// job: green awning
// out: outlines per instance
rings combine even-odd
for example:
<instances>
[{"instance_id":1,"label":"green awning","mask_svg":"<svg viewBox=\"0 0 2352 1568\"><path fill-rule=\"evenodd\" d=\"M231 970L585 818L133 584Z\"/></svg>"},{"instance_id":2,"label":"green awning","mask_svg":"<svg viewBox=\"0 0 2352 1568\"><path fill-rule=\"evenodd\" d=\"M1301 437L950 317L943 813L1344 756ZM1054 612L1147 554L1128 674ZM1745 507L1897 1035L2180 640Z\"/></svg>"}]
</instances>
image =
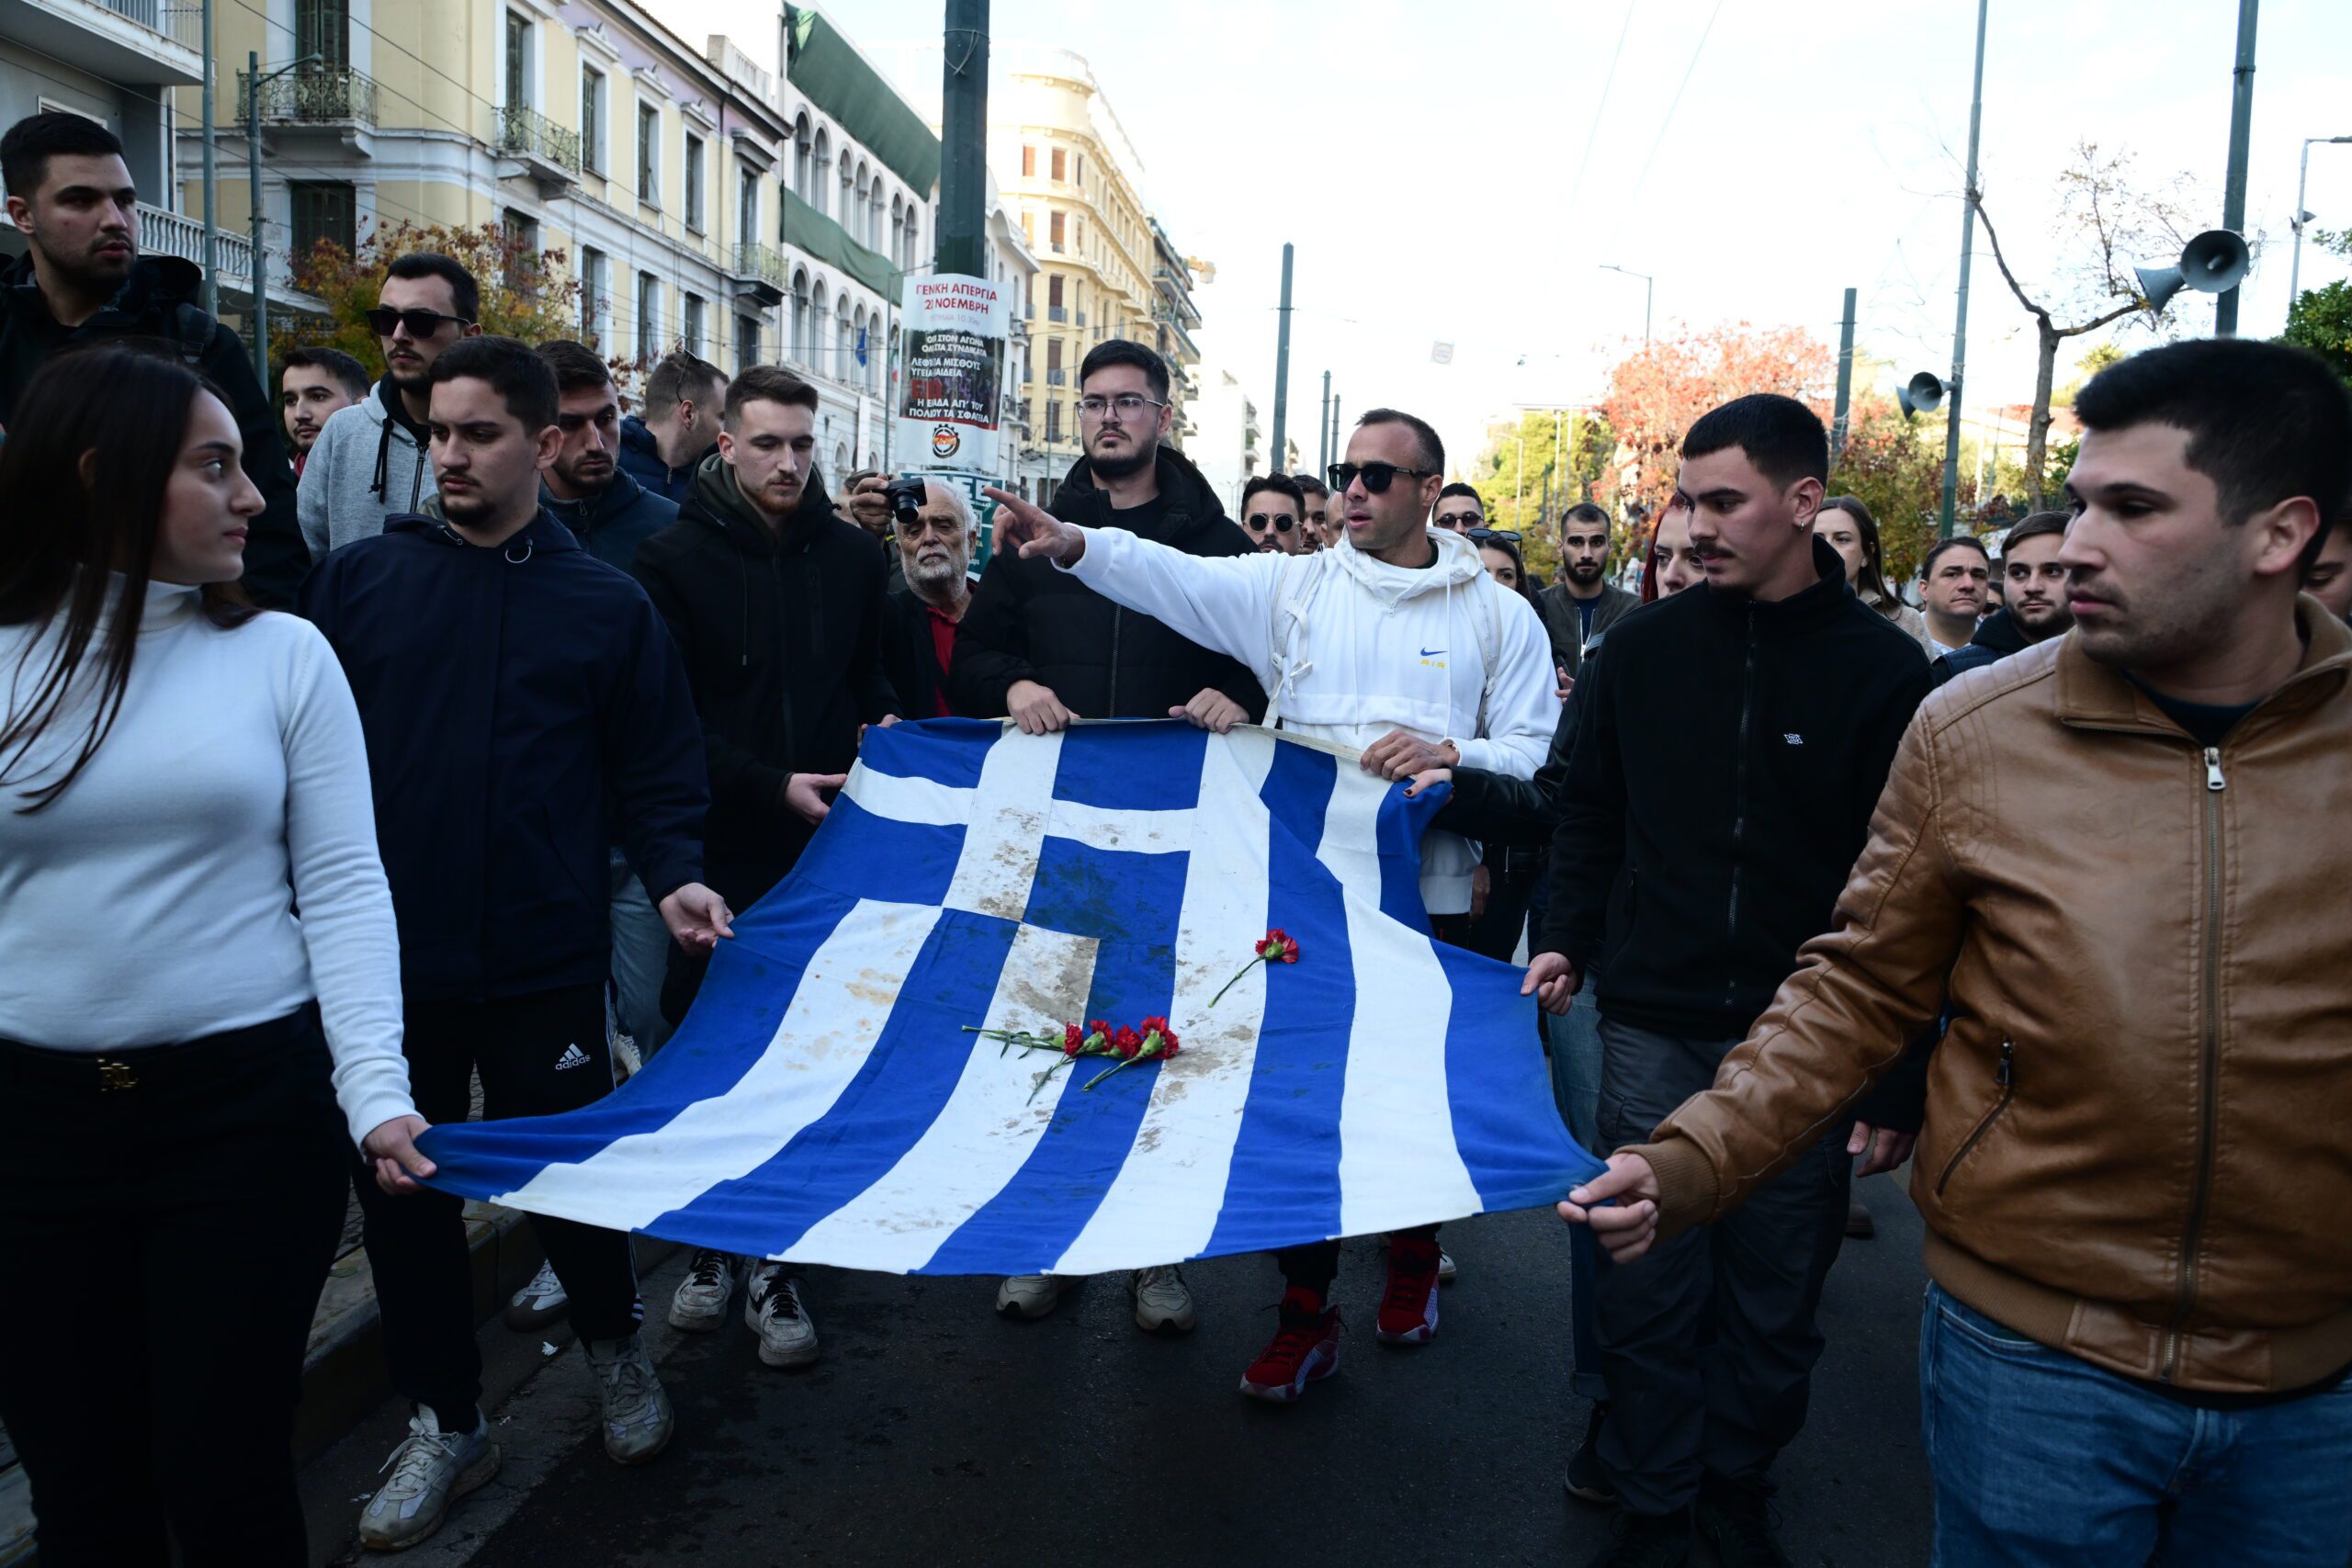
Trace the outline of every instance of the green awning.
<instances>
[{"instance_id":1,"label":"green awning","mask_svg":"<svg viewBox=\"0 0 2352 1568\"><path fill-rule=\"evenodd\" d=\"M938 183L941 162L940 143L928 126L820 12L809 6L786 6L787 80L843 127L850 136L912 186L920 198L929 199Z\"/></svg>"},{"instance_id":2,"label":"green awning","mask_svg":"<svg viewBox=\"0 0 2352 1568\"><path fill-rule=\"evenodd\" d=\"M836 220L819 211L786 186L781 188L785 203L782 235L785 243L799 248L885 297L895 307L899 301L892 282L895 269L883 255L851 239Z\"/></svg>"}]
</instances>

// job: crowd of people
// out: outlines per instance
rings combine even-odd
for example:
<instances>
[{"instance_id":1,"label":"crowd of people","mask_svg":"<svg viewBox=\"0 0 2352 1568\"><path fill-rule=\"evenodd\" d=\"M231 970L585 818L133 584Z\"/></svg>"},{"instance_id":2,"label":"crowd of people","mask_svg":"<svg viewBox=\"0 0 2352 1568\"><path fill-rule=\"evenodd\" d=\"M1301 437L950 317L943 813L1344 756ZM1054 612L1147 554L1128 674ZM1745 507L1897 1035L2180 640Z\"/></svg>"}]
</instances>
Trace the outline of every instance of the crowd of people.
<instances>
[{"instance_id":1,"label":"crowd of people","mask_svg":"<svg viewBox=\"0 0 2352 1568\"><path fill-rule=\"evenodd\" d=\"M2352 931L2339 863L2352 719L2352 397L2300 350L2228 339L2154 348L2100 372L2076 399L2085 434L2059 510L1935 546L1914 609L1893 588L1869 507L1826 491L1828 435L1805 404L1767 392L1735 398L1690 424L1667 504L1630 530L1589 502L1565 511L1549 585L1412 413L1370 409L1326 474L1252 477L1236 515L1173 446L1169 367L1142 344L1102 342L1077 372L1083 453L1044 506L998 489L990 558L959 484L860 471L829 492L815 459L816 388L786 368L665 356L624 414L623 389L592 345L484 335L477 279L446 255L394 259L368 316L384 371L327 348L288 353L266 393L236 338L193 305L186 264L142 255L120 145L90 120L44 113L0 142L10 216L30 243L0 303L0 1415L31 1479L42 1562L61 1567L307 1562L289 1444L306 1332L355 1187L393 1383L414 1413L357 1525L368 1548L412 1547L494 1472L462 1218L415 1144L431 1122L586 1107L666 1042L741 911L786 878L845 784L866 728L960 715L1050 734L1082 717L1266 725L1339 745L1406 790L1449 789L1421 851L1430 933L1524 969L1560 1114L1608 1170L1564 1199L1577 1393L1592 1402L1566 1490L1614 1511L1606 1568L1780 1563L1770 1469L1805 1425L1823 1285L1857 1216L1854 1178L1906 1164L1928 1232L1919 1384L1939 1563L2341 1565L2352 1552L2352 1252L2341 1240L2352 1168ZM661 1454L678 1420L639 1332L645 1309L627 1235L535 1217L547 1264L506 1307L518 1329L571 1317L617 1463ZM677 1329L715 1333L741 1308L762 1363L807 1366L821 1350L804 1285L778 1262L700 1251L665 1308ZM1285 1404L1340 1370L1339 1242L1285 1248L1274 1330L1239 1392ZM1430 1225L1388 1235L1372 1329L1398 1347L1431 1343L1453 1263ZM1184 1333L1201 1310L1176 1259L1127 1280L1140 1330ZM1005 1279L998 1311L1042 1317L1074 1280ZM117 1280L58 1314L47 1277Z\"/></svg>"}]
</instances>

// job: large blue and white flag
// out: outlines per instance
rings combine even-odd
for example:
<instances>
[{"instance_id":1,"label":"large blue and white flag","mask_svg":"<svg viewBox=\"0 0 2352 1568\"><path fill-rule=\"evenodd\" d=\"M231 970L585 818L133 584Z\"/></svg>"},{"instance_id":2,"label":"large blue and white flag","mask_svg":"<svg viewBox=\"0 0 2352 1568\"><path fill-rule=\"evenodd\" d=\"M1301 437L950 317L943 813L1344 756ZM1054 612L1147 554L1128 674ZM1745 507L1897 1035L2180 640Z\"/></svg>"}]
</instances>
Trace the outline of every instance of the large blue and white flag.
<instances>
[{"instance_id":1,"label":"large blue and white flag","mask_svg":"<svg viewBox=\"0 0 2352 1568\"><path fill-rule=\"evenodd\" d=\"M550 1215L746 1254L893 1273L1080 1275L1375 1232L1550 1202L1599 1168L1563 1128L1516 969L1432 941L1418 891L1419 839L1442 792L1409 799L1333 750L1254 728L1218 738L1180 723L1103 723L1035 738L994 722L939 720L868 731L850 782L789 879L735 922L684 1024L643 1070L600 1104L565 1115L435 1128L424 1142L441 1189ZM967 1027L1057 1032L1063 1021L1167 1015L1183 1041L1180 1055L1133 1065L1088 1091L1099 1061L1080 1060L1030 1096L1045 1058L978 1039ZM1270 926L1284 929L1301 947L1295 964L1255 965L1212 1008Z\"/></svg>"}]
</instances>

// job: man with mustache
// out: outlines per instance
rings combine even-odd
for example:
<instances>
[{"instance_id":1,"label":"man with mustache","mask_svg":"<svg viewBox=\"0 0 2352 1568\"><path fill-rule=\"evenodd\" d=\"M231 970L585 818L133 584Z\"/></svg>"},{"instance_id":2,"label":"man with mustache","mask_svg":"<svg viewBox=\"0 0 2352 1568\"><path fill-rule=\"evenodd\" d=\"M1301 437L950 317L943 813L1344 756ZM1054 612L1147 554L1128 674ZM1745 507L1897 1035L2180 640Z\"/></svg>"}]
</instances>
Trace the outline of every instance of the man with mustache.
<instances>
[{"instance_id":1,"label":"man with mustache","mask_svg":"<svg viewBox=\"0 0 2352 1568\"><path fill-rule=\"evenodd\" d=\"M0 141L0 176L5 178L8 218L27 242L28 254L0 271L0 429L11 423L17 400L38 370L54 355L96 343L136 338L165 344L222 391L243 438L241 467L264 498L265 510L251 522L241 583L254 604L287 609L310 562L296 525L294 486L276 412L238 336L199 308L201 271L184 259L140 254L138 194L125 161L123 144L107 127L81 115L55 110L30 116L11 127Z\"/></svg>"},{"instance_id":2,"label":"man with mustache","mask_svg":"<svg viewBox=\"0 0 2352 1568\"><path fill-rule=\"evenodd\" d=\"M953 711L947 695L957 627L972 599L969 568L974 521L966 493L954 485L934 479L923 481L924 501L910 521L901 514L894 529L907 591L888 596L890 628L884 653L890 682L910 717L949 716Z\"/></svg>"},{"instance_id":3,"label":"man with mustache","mask_svg":"<svg viewBox=\"0 0 2352 1568\"><path fill-rule=\"evenodd\" d=\"M1929 684L1916 642L1849 591L1841 557L1813 532L1828 468L1827 435L1818 416L1794 399L1757 393L1706 413L1687 433L1673 499L1707 574L1704 584L1621 619L1574 694L1580 713L1553 844L1549 908L1523 987L1555 1015L1566 1014L1585 969L1597 965L1601 1066L1598 1129L1602 1148L1636 1141L1687 1096L1702 1089L1770 999L1798 944L1829 923L1907 722ZM1824 1347L1815 1314L1848 1220L1851 1151L1872 1150L1864 1172L1899 1164L1910 1139L1850 1104L1819 1124L1786 1171L1725 1227L1680 1239L1643 1269L1601 1268L1594 1298L1598 1348L1610 1406L1597 1458L1622 1506L1619 1537L1595 1568L1668 1568L1688 1560L1695 1530L1729 1563L1786 1562L1771 1535L1770 1464L1804 1426L1811 1371Z\"/></svg>"},{"instance_id":4,"label":"man with mustache","mask_svg":"<svg viewBox=\"0 0 2352 1568\"><path fill-rule=\"evenodd\" d=\"M1279 474L1255 476L1246 483L1241 501L1244 527L1259 552L1292 555L1308 553L1303 528L1304 495L1294 480Z\"/></svg>"},{"instance_id":5,"label":"man with mustache","mask_svg":"<svg viewBox=\"0 0 2352 1568\"><path fill-rule=\"evenodd\" d=\"M303 347L289 352L283 360L280 374L284 422L298 479L310 453L328 417L365 398L370 386L365 367L350 355L326 347Z\"/></svg>"},{"instance_id":6,"label":"man with mustache","mask_svg":"<svg viewBox=\"0 0 2352 1568\"><path fill-rule=\"evenodd\" d=\"M378 305L365 313L384 354L385 375L366 399L329 418L304 467L298 493L301 533L313 560L345 544L382 534L388 516L416 513L436 491L425 423L434 362L453 344L479 333L480 287L467 268L448 256L417 252L393 260L380 287Z\"/></svg>"},{"instance_id":7,"label":"man with mustache","mask_svg":"<svg viewBox=\"0 0 2352 1568\"><path fill-rule=\"evenodd\" d=\"M2066 570L2060 558L2070 516L2063 512L2032 513L2011 528L2003 544L2000 575L2007 586L2007 605L1985 618L1969 645L1935 660L1932 677L1939 687L1964 671L1988 665L2041 641L2064 635L2074 624L2066 601Z\"/></svg>"},{"instance_id":8,"label":"man with mustache","mask_svg":"<svg viewBox=\"0 0 2352 1568\"><path fill-rule=\"evenodd\" d=\"M1930 549L1921 569L1922 607L1935 657L1939 657L1969 645L1979 626L1991 572L1990 557L1981 541L1964 533L1941 540Z\"/></svg>"}]
</instances>

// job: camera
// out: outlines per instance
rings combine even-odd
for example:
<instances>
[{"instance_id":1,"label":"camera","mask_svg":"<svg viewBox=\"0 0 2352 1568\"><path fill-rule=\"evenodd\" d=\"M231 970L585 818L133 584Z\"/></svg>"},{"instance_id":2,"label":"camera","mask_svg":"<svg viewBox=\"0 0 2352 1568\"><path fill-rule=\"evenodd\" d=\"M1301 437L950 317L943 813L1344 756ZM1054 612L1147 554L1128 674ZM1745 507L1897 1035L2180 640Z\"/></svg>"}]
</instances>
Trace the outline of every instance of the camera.
<instances>
[{"instance_id":1,"label":"camera","mask_svg":"<svg viewBox=\"0 0 2352 1568\"><path fill-rule=\"evenodd\" d=\"M911 526L926 499L926 482L919 479L902 479L890 481L887 486L886 494L892 517L899 525Z\"/></svg>"}]
</instances>

